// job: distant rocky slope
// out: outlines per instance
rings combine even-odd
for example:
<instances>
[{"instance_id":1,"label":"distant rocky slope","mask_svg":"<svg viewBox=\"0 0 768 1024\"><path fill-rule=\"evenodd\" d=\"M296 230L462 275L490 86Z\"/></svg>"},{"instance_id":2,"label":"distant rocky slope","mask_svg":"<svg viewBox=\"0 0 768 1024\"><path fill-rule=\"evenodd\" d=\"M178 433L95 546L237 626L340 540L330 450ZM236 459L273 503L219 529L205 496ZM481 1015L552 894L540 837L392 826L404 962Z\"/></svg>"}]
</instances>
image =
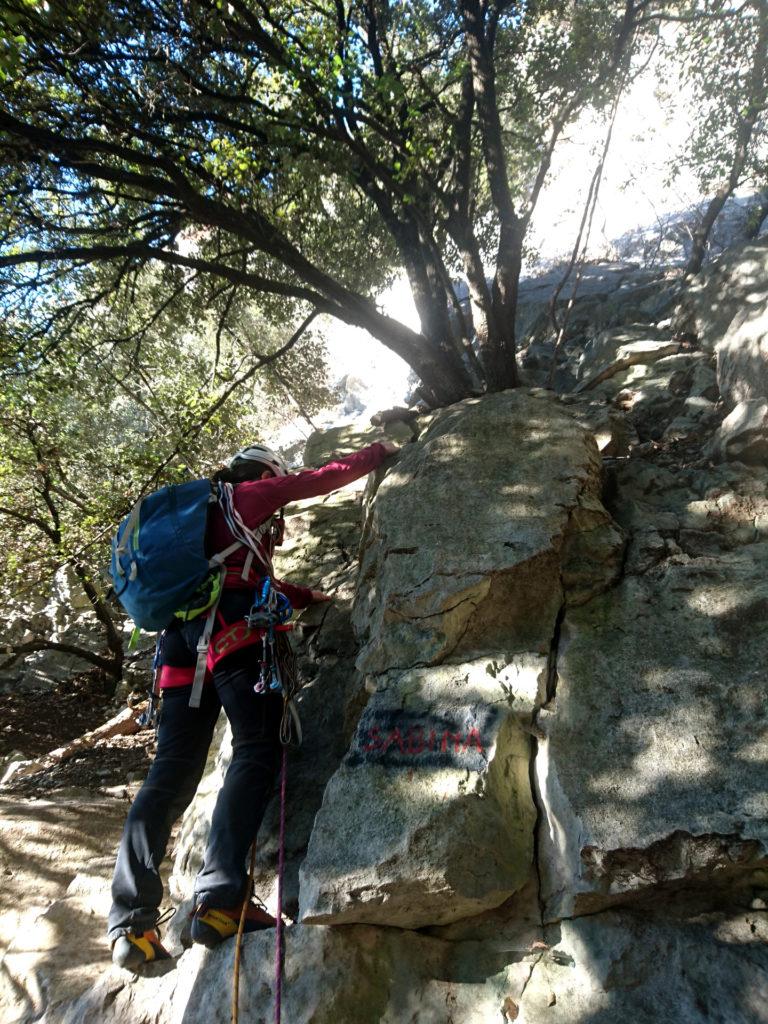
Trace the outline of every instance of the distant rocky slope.
<instances>
[{"instance_id":1,"label":"distant rocky slope","mask_svg":"<svg viewBox=\"0 0 768 1024\"><path fill-rule=\"evenodd\" d=\"M750 1023L768 1021L768 632L768 242L728 255L681 294L673 278L622 268L602 268L574 308L553 391L543 388L553 347L544 319L549 292L527 296L523 309L533 336L523 356L528 387L459 404L421 419L419 437L370 482L293 508L282 572L335 592L335 604L307 612L298 631L306 740L289 765L288 913L284 1020L290 1024L475 1024L516 1020L530 1024L624 1024L662 1021ZM197 948L137 979L99 963L75 992L60 959L43 950L14 979L18 1000L8 1022L188 1024L228 1022L233 949L230 943L212 953ZM183 824L171 883L183 916L228 749L223 726L204 783ZM274 937L264 933L245 938L241 1021L272 1019ZM276 808L272 806L263 825L256 888L275 906ZM337 430L313 437L307 462L355 447L374 433Z\"/></svg>"}]
</instances>

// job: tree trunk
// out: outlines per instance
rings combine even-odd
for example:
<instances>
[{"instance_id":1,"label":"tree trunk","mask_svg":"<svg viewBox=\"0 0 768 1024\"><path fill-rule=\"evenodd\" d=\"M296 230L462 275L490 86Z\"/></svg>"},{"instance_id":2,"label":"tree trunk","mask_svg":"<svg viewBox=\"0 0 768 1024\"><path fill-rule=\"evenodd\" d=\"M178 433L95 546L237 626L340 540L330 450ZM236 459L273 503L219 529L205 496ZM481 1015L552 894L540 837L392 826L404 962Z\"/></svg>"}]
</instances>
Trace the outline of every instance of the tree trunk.
<instances>
[{"instance_id":1,"label":"tree trunk","mask_svg":"<svg viewBox=\"0 0 768 1024\"><path fill-rule=\"evenodd\" d=\"M476 0L462 0L462 18L464 26L475 101L478 114L483 154L489 187L499 226L499 237L495 275L492 290L493 317L489 322L488 336L480 353L487 375L487 388L493 391L516 386L518 382L515 345L515 321L523 239L522 221L516 214L508 177L502 131L497 99L494 60L495 28L488 22L488 8Z\"/></svg>"},{"instance_id":2,"label":"tree trunk","mask_svg":"<svg viewBox=\"0 0 768 1024\"><path fill-rule=\"evenodd\" d=\"M74 558L71 563L74 571L89 601L97 618L103 627L110 656L103 664L106 672L118 679L121 677L124 658L123 641L121 634L115 623L111 612L101 593L83 565Z\"/></svg>"},{"instance_id":3,"label":"tree trunk","mask_svg":"<svg viewBox=\"0 0 768 1024\"><path fill-rule=\"evenodd\" d=\"M759 0L755 5L759 20L759 28L754 50L749 86L745 100L747 114L739 119L736 128L736 143L728 177L719 187L711 200L693 237L693 243L690 257L684 271L684 279L699 272L703 263L710 234L715 222L726 202L737 186L746 165L756 122L765 109L768 95L768 5L763 0Z\"/></svg>"}]
</instances>

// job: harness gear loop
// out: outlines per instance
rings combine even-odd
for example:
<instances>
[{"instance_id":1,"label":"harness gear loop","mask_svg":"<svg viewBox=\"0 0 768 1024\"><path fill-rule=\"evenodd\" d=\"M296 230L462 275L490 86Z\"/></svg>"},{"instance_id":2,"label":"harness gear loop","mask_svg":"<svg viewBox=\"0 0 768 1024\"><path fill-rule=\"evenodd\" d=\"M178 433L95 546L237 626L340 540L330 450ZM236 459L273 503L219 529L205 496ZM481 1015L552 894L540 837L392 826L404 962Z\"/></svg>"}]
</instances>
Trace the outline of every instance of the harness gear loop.
<instances>
[{"instance_id":1,"label":"harness gear loop","mask_svg":"<svg viewBox=\"0 0 768 1024\"><path fill-rule=\"evenodd\" d=\"M156 732L160 721L158 712L161 695L160 686L160 660L162 653L162 647L165 634L164 631L157 635L152 665L152 678L147 709L139 717L138 724L143 728L153 728Z\"/></svg>"}]
</instances>

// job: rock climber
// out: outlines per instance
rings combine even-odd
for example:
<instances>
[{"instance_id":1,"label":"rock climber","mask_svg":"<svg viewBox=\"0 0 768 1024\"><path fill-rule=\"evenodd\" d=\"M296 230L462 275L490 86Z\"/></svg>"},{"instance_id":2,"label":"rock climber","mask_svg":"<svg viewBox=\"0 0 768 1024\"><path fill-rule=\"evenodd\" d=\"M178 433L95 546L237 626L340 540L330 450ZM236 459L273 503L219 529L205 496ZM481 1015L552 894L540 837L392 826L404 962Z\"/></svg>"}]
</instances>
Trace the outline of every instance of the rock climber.
<instances>
[{"instance_id":1,"label":"rock climber","mask_svg":"<svg viewBox=\"0 0 768 1024\"><path fill-rule=\"evenodd\" d=\"M188 706L205 614L186 622L175 618L159 637L157 662L162 702L155 758L146 779L130 809L118 853L112 887L113 903L107 925L114 963L132 970L170 955L161 943L158 926L169 918L158 911L164 894L160 871L172 826L190 803L201 779L219 712L223 705L232 730L233 754L213 811L208 843L195 886L195 908L187 934L192 941L211 947L236 933L245 901L245 932L275 926L275 921L247 890L246 855L255 838L278 773L283 700L279 691L255 691L259 655L246 628L218 661L207 672L199 708ZM313 470L290 474L282 458L258 443L238 451L213 480L232 483L234 509L251 530L270 519L289 502L327 494L371 472L399 448L391 442L379 442ZM263 564L271 564L272 546L283 541L278 528L262 539L266 561L252 558L242 546L226 557L223 589L216 616L222 632L244 622L265 574ZM221 551L231 545L232 534L220 504L212 504L205 541L211 550ZM332 599L325 592L274 580L274 587L286 596L295 609Z\"/></svg>"}]
</instances>

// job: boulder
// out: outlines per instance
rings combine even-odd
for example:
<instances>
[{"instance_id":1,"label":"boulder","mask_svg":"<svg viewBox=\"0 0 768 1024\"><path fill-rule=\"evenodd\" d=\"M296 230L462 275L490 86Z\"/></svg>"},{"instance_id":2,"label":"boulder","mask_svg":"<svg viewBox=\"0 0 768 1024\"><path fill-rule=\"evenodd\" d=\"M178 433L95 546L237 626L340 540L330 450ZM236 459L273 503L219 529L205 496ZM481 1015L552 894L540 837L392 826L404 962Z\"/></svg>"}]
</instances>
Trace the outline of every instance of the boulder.
<instances>
[{"instance_id":1,"label":"boulder","mask_svg":"<svg viewBox=\"0 0 768 1024\"><path fill-rule=\"evenodd\" d=\"M372 428L370 419L361 419L338 427L316 431L307 440L304 452L304 465L318 467L338 456L348 454L381 440L387 439L403 444L411 440L414 432L414 426L401 420L390 421L384 426L376 429Z\"/></svg>"},{"instance_id":2,"label":"boulder","mask_svg":"<svg viewBox=\"0 0 768 1024\"><path fill-rule=\"evenodd\" d=\"M567 406L569 414L593 433L599 452L603 458L625 458L638 441L638 437L630 419L623 410L608 402L606 395L562 395L560 401Z\"/></svg>"},{"instance_id":3,"label":"boulder","mask_svg":"<svg viewBox=\"0 0 768 1024\"><path fill-rule=\"evenodd\" d=\"M615 373L604 378L593 387L585 387L577 394L565 396L567 403L582 403L588 401L609 401L617 411L625 412L629 422L626 430L634 429L641 440L659 440L673 420L678 417L696 421L711 412L714 417L714 408L699 403L717 394L714 372L708 365L712 358L701 352L681 352L676 354L666 355L649 362L640 362L620 369L614 364Z\"/></svg>"},{"instance_id":4,"label":"boulder","mask_svg":"<svg viewBox=\"0 0 768 1024\"><path fill-rule=\"evenodd\" d=\"M452 940L396 929L355 925L339 928L293 926L287 930L281 1018L291 1024L401 1024L405 1021L474 1024L521 1020L533 1024L609 1024L651 1020L706 1024L714 1020L737 1024L758 1024L764 1020L768 983L768 914L760 911L704 913L674 906L670 915L610 911L546 928L545 941L515 924L509 914L484 921L476 939ZM192 949L173 963L146 967L141 979L115 969L106 969L92 987L72 1002L53 1004L38 1021L52 1024L229 1024L231 1017L232 942L214 950ZM240 1021L268 1021L274 1018L274 938L269 932L244 937L239 1004Z\"/></svg>"},{"instance_id":5,"label":"boulder","mask_svg":"<svg viewBox=\"0 0 768 1024\"><path fill-rule=\"evenodd\" d=\"M528 778L530 751L527 729L535 704L546 697L548 658L562 606L586 602L616 580L624 539L600 504L600 462L592 436L548 399L513 392L465 402L441 412L419 442L409 447L381 482L365 523L354 621L362 644L357 664L372 694L344 763L328 785L301 872L300 913L303 921L374 923L410 927L443 924L499 905L524 883L531 859L534 814Z\"/></svg>"},{"instance_id":6,"label":"boulder","mask_svg":"<svg viewBox=\"0 0 768 1024\"><path fill-rule=\"evenodd\" d=\"M670 342L669 331L650 324L634 324L623 327L609 328L598 332L585 346L580 360L578 374L580 380L591 376L604 366L614 362L618 357L619 351L627 345L648 342Z\"/></svg>"},{"instance_id":7,"label":"boulder","mask_svg":"<svg viewBox=\"0 0 768 1024\"><path fill-rule=\"evenodd\" d=\"M765 1021L768 992L768 917L765 913L684 914L675 907L667 918L646 913L610 912L568 921L548 930L547 939L555 947L535 964L520 1003L521 1019L528 1024L617 1024L676 1021L680 1024L707 1024L716 1020L732 1024L755 1024Z\"/></svg>"},{"instance_id":8,"label":"boulder","mask_svg":"<svg viewBox=\"0 0 768 1024\"><path fill-rule=\"evenodd\" d=\"M460 403L443 411L417 444L409 445L379 486L365 522L354 620L362 645L357 668L367 676L402 667L498 657L503 661L517 652L546 653L552 640L552 624L564 600L575 604L606 588L617 578L624 541L600 502L601 463L593 438L551 399L509 392Z\"/></svg>"},{"instance_id":9,"label":"boulder","mask_svg":"<svg viewBox=\"0 0 768 1024\"><path fill-rule=\"evenodd\" d=\"M508 949L479 946L478 942L453 943L414 933L361 926L334 928L293 926L287 930L281 1019L292 1024L400 1024L407 1020L460 1021L464 1024L482 1024L498 1018L505 1004L519 1001L537 954L525 946ZM231 992L233 965L233 942L210 952L198 947L184 954L173 965L149 965L140 979L115 969L107 969L93 987L75 1001L55 1007L40 1020L43 1024L227 1024L231 1021ZM265 1022L274 1018L274 934L264 933L244 936L238 1015L241 1021Z\"/></svg>"},{"instance_id":10,"label":"boulder","mask_svg":"<svg viewBox=\"0 0 768 1024\"><path fill-rule=\"evenodd\" d=\"M502 904L526 879L530 870L535 815L529 783L530 739L513 712L519 704L529 715L538 691L546 685L546 656L502 667L486 662L419 669L379 677L381 687L365 709L346 759L327 787L301 871L300 916L304 922L372 922L410 928L444 924Z\"/></svg>"},{"instance_id":11,"label":"boulder","mask_svg":"<svg viewBox=\"0 0 768 1024\"><path fill-rule=\"evenodd\" d=\"M734 318L717 346L717 372L719 388L729 408L739 403L768 398L768 283L762 282L762 294L752 294L747 297L747 304ZM768 273L768 257L766 257L764 273Z\"/></svg>"},{"instance_id":12,"label":"boulder","mask_svg":"<svg viewBox=\"0 0 768 1024\"><path fill-rule=\"evenodd\" d=\"M678 316L679 321L698 335L700 346L717 355L717 373L720 392L729 411L738 403L768 397L768 237L728 252L715 264L704 269L695 279L683 298Z\"/></svg>"},{"instance_id":13,"label":"boulder","mask_svg":"<svg viewBox=\"0 0 768 1024\"><path fill-rule=\"evenodd\" d=\"M731 412L722 422L712 441L711 452L715 458L725 459L749 464L768 465L768 398L756 398L739 402Z\"/></svg>"},{"instance_id":14,"label":"boulder","mask_svg":"<svg viewBox=\"0 0 768 1024\"><path fill-rule=\"evenodd\" d=\"M665 276L663 272L641 268L635 263L618 262L607 265L602 263L586 263L581 267L578 280L572 275L563 288L562 283L566 266L558 266L536 277L521 278L516 323L516 337L540 340L552 331L550 309L552 295L559 288L558 305L561 317L569 306L569 333L592 331L661 315L669 302L669 295L665 287Z\"/></svg>"}]
</instances>

